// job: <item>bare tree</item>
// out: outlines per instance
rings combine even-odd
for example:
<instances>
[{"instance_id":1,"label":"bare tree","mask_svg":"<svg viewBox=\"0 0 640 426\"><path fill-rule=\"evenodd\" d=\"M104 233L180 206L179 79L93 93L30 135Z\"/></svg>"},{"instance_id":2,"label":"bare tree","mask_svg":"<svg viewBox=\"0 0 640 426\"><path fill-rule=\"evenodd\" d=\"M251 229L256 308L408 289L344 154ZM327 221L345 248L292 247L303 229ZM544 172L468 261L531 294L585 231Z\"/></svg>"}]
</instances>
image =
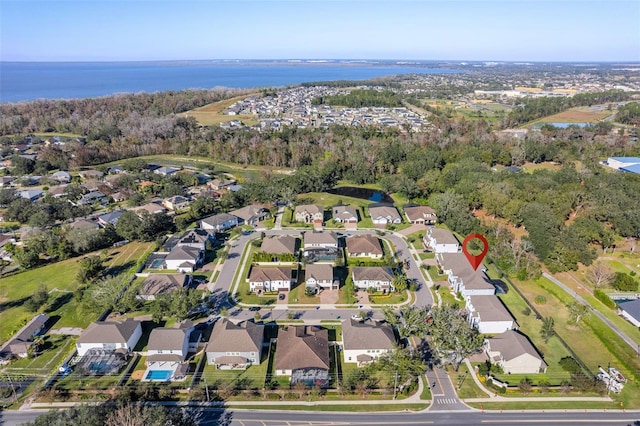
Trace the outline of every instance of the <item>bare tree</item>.
<instances>
[{"instance_id":1,"label":"bare tree","mask_svg":"<svg viewBox=\"0 0 640 426\"><path fill-rule=\"evenodd\" d=\"M597 261L588 269L586 275L588 280L593 284L595 289L607 286L611 283L614 276L614 272L602 261Z\"/></svg>"}]
</instances>

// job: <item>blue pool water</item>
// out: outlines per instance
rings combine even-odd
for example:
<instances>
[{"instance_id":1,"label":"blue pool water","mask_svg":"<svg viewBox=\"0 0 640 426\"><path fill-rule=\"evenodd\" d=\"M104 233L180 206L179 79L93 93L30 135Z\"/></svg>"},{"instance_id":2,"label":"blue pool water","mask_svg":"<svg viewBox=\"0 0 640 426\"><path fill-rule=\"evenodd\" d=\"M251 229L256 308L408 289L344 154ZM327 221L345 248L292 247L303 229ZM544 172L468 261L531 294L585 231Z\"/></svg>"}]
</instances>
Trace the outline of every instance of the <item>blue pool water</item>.
<instances>
[{"instance_id":1,"label":"blue pool water","mask_svg":"<svg viewBox=\"0 0 640 426\"><path fill-rule=\"evenodd\" d=\"M159 269L162 267L164 260L162 259L157 259L153 260L150 266L150 269Z\"/></svg>"},{"instance_id":2,"label":"blue pool water","mask_svg":"<svg viewBox=\"0 0 640 426\"><path fill-rule=\"evenodd\" d=\"M146 380L161 381L168 381L171 377L174 371L170 370L152 370L147 373Z\"/></svg>"}]
</instances>

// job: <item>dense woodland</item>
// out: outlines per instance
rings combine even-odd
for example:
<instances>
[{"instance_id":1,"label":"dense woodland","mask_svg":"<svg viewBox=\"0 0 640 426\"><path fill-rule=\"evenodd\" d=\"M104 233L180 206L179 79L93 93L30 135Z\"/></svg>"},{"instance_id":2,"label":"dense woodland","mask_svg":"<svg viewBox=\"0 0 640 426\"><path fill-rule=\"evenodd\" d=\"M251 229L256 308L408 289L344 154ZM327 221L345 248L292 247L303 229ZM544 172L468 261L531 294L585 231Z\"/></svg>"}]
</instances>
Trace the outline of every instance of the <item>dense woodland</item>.
<instances>
[{"instance_id":1,"label":"dense woodland","mask_svg":"<svg viewBox=\"0 0 640 426\"><path fill-rule=\"evenodd\" d=\"M172 154L205 156L214 160L296 169L292 175L265 172L261 179L245 182L242 192L225 195L220 201L206 200L193 205L190 214L177 222L179 228L205 215L242 206L251 201L295 200L297 194L330 189L341 179L358 184L378 183L385 191L398 193L413 201L424 202L434 206L441 220L457 232L481 231L490 237L493 258L510 273L526 276L536 273L539 259L553 271L577 268L578 263L591 264L599 251L610 249L621 238L640 238L640 176L611 172L598 163L608 156L638 155L637 144L622 132L612 132L607 128L546 128L519 138L502 135L488 122L438 117L426 132L414 133L375 127L335 127L328 129L287 129L269 133L198 126L194 119L180 117L176 114L207 103L237 95L239 91L219 90L127 95L71 101L41 101L0 106L2 142L5 151L32 132L69 132L82 135L85 140L41 148L33 165L17 159L14 166L34 170L73 169L146 154ZM515 124L572 106L623 100L625 94L610 92L573 98L569 106L566 99L555 98L526 101L507 118L507 124ZM65 219L82 215L84 211L72 211L50 199L34 208L4 192L1 199L13 218L22 222ZM135 205L154 195L168 196L186 182L160 181L150 174L137 176L136 164L130 164L131 175L124 176L115 189L128 191ZM127 229L114 230L121 238L142 239L136 229L154 230L148 235L158 235L169 223L128 223ZM501 166L554 162L559 167L527 173L502 170ZM137 192L134 183L138 178L155 179L157 185L146 193ZM481 222L479 212L510 224L513 228L495 225L496 221ZM513 229L526 229L526 238L514 238Z\"/></svg>"}]
</instances>

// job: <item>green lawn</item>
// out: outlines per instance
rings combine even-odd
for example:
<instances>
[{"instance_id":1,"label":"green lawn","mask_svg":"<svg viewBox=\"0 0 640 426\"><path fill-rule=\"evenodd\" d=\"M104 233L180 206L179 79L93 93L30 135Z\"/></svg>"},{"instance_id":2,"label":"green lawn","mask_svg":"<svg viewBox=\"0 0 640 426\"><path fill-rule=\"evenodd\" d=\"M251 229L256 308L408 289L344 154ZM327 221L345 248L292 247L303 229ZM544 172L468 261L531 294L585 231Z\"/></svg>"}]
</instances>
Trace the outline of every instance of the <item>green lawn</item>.
<instances>
[{"instance_id":1,"label":"green lawn","mask_svg":"<svg viewBox=\"0 0 640 426\"><path fill-rule=\"evenodd\" d=\"M47 374L61 365L64 358L70 354L74 347L75 343L75 337L64 335L48 335L44 337L44 345L39 355L33 358L25 358L14 361L4 370L8 373L43 375Z\"/></svg>"},{"instance_id":2,"label":"green lawn","mask_svg":"<svg viewBox=\"0 0 640 426\"><path fill-rule=\"evenodd\" d=\"M301 283L297 285L290 291L288 299L288 303L291 304L312 305L316 305L320 303L320 296L307 296L305 293L305 284L301 282Z\"/></svg>"},{"instance_id":3,"label":"green lawn","mask_svg":"<svg viewBox=\"0 0 640 426\"><path fill-rule=\"evenodd\" d=\"M80 285L75 279L79 269L78 257L54 263L38 268L29 270L0 279L0 341L5 341L37 313L30 312L23 306L26 299L32 295L40 285L46 286L50 293L49 306L46 315L60 317L53 327L75 326L84 328L100 314L96 309L83 310L74 296L74 292ZM139 259L152 247L154 243L141 243L133 242L121 247L110 249L105 263L111 271L122 273L131 269ZM47 308L43 307L40 312Z\"/></svg>"}]
</instances>

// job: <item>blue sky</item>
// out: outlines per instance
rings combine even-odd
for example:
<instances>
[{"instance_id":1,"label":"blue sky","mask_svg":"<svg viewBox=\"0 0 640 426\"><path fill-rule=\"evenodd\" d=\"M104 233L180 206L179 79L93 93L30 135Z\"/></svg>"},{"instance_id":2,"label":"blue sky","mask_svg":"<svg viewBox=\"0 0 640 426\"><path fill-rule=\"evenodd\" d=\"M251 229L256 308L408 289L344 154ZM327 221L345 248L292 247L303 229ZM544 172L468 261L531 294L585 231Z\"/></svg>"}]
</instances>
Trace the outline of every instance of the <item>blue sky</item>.
<instances>
[{"instance_id":1,"label":"blue sky","mask_svg":"<svg viewBox=\"0 0 640 426\"><path fill-rule=\"evenodd\" d=\"M1 0L0 5L0 59L6 61L178 60L187 59L344 59L348 58L385 59L542 61L640 61L640 0L469 1L447 0L323 0L319 1L305 0L209 0L186 1L154 0L119 1L85 0L63 1Z\"/></svg>"}]
</instances>

